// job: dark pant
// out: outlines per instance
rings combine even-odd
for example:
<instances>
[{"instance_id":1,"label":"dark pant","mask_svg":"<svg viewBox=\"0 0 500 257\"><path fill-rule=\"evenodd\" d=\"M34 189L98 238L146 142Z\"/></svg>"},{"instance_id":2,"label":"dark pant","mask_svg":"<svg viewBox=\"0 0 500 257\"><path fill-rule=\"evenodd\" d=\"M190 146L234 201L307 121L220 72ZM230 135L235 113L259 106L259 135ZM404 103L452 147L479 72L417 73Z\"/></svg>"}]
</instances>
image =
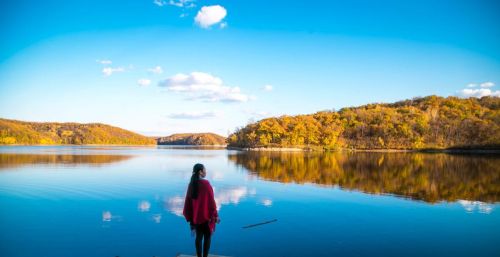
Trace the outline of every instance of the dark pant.
<instances>
[{"instance_id":1,"label":"dark pant","mask_svg":"<svg viewBox=\"0 0 500 257\"><path fill-rule=\"evenodd\" d=\"M196 248L197 255L198 257L202 257L202 249L201 251L202 243L202 239L204 240L203 245L203 257L207 257L210 248L211 240L211 232L209 227L208 222L200 224L195 224L196 236L195 244Z\"/></svg>"}]
</instances>

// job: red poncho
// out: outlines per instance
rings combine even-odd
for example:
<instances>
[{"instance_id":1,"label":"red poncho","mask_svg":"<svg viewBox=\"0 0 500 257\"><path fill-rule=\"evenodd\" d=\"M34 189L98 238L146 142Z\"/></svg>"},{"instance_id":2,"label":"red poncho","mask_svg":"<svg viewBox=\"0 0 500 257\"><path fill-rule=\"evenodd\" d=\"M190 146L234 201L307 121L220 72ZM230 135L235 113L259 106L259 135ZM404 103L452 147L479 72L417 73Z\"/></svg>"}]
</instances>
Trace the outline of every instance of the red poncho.
<instances>
[{"instance_id":1,"label":"red poncho","mask_svg":"<svg viewBox=\"0 0 500 257\"><path fill-rule=\"evenodd\" d=\"M215 231L215 223L218 216L217 209L214 197L213 189L208 180L201 179L199 180L198 195L197 199L193 199L190 197L191 193L191 187L188 186L184 205L183 214L187 221L196 224L200 224L204 223L208 221L211 232Z\"/></svg>"}]
</instances>

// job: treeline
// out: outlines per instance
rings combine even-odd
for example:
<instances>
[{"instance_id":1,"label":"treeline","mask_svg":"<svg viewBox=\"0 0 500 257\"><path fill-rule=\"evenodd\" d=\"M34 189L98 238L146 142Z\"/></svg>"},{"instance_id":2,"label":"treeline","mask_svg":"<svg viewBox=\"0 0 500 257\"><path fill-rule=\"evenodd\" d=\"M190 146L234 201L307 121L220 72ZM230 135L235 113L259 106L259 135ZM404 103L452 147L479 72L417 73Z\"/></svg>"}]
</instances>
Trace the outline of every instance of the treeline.
<instances>
[{"instance_id":1,"label":"treeline","mask_svg":"<svg viewBox=\"0 0 500 257\"><path fill-rule=\"evenodd\" d=\"M180 134L175 134L165 137L157 138L157 144L160 145L226 145L226 138L216 134L212 133L184 133Z\"/></svg>"},{"instance_id":2,"label":"treeline","mask_svg":"<svg viewBox=\"0 0 500 257\"><path fill-rule=\"evenodd\" d=\"M238 165L243 167L261 179L286 183L311 183L328 186L338 186L344 189L360 191L373 194L392 194L409 198L430 202L466 200L494 203L500 201L500 159L495 155L476 155L411 153L347 153L329 152L325 153L313 152L251 152L239 152L229 155L228 159Z\"/></svg>"},{"instance_id":3,"label":"treeline","mask_svg":"<svg viewBox=\"0 0 500 257\"><path fill-rule=\"evenodd\" d=\"M416 98L389 104L372 104L356 107L344 108L338 111L323 111L308 115L284 116L273 118L267 118L238 129L228 137L228 145L236 147L291 147L337 149L343 148L358 149L420 149L431 148L435 149L452 148L483 148L496 149L500 148L500 97L488 97L463 99L455 97L448 97L428 96L421 98Z\"/></svg>"},{"instance_id":4,"label":"treeline","mask_svg":"<svg viewBox=\"0 0 500 257\"><path fill-rule=\"evenodd\" d=\"M0 144L44 145L59 144L105 144L128 145L145 145L156 144L155 140L120 128L98 123L83 124L77 123L63 123L41 122L28 122L4 119L0 119Z\"/></svg>"}]
</instances>

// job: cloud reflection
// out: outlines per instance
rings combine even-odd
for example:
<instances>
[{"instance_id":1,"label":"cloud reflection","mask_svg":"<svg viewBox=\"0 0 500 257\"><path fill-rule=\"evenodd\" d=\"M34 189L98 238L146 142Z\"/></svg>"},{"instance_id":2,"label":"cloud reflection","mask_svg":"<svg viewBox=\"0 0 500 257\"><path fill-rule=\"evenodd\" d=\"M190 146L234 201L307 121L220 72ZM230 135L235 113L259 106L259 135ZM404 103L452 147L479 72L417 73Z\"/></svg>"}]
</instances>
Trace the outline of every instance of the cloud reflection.
<instances>
[{"instance_id":1,"label":"cloud reflection","mask_svg":"<svg viewBox=\"0 0 500 257\"><path fill-rule=\"evenodd\" d=\"M183 217L184 197L179 196L176 196L169 198L164 201L164 205L166 209L175 215L182 217Z\"/></svg>"},{"instance_id":2,"label":"cloud reflection","mask_svg":"<svg viewBox=\"0 0 500 257\"><path fill-rule=\"evenodd\" d=\"M491 204L488 204L483 202L477 201L459 200L458 202L468 213L472 213L476 212L484 214L490 214L493 210L493 208Z\"/></svg>"},{"instance_id":3,"label":"cloud reflection","mask_svg":"<svg viewBox=\"0 0 500 257\"><path fill-rule=\"evenodd\" d=\"M122 216L117 215L113 215L110 211L103 211L102 214L102 221L107 223L113 221L121 221L123 220Z\"/></svg>"},{"instance_id":4,"label":"cloud reflection","mask_svg":"<svg viewBox=\"0 0 500 257\"><path fill-rule=\"evenodd\" d=\"M107 222L111 221L112 217L112 215L110 211L104 211L102 214L102 220L103 222Z\"/></svg>"},{"instance_id":5,"label":"cloud reflection","mask_svg":"<svg viewBox=\"0 0 500 257\"><path fill-rule=\"evenodd\" d=\"M220 211L222 205L227 205L231 204L235 205L239 204L241 200L247 196L256 194L256 189L249 189L245 186L238 186L240 187L222 188L214 188L214 196L218 211ZM164 207L170 212L175 215L182 217L184 215L182 214L184 205L184 197L179 195L164 199ZM268 204L272 204L272 200L271 202L265 202Z\"/></svg>"},{"instance_id":6,"label":"cloud reflection","mask_svg":"<svg viewBox=\"0 0 500 257\"><path fill-rule=\"evenodd\" d=\"M217 206L217 210L220 210L221 206L224 205L232 204L237 205L247 194L248 196L249 191L246 186L239 186L241 187L227 188L221 188L223 189L214 188L214 193L215 201Z\"/></svg>"},{"instance_id":7,"label":"cloud reflection","mask_svg":"<svg viewBox=\"0 0 500 257\"><path fill-rule=\"evenodd\" d=\"M261 204L267 207L271 207L273 203L274 202L270 199L262 199L261 202Z\"/></svg>"},{"instance_id":8,"label":"cloud reflection","mask_svg":"<svg viewBox=\"0 0 500 257\"><path fill-rule=\"evenodd\" d=\"M151 205L149 201L144 200L140 202L138 206L138 210L141 212L148 212L150 209Z\"/></svg>"},{"instance_id":9,"label":"cloud reflection","mask_svg":"<svg viewBox=\"0 0 500 257\"><path fill-rule=\"evenodd\" d=\"M160 214L154 214L152 217L153 221L156 223L160 223L161 221L162 215Z\"/></svg>"}]
</instances>

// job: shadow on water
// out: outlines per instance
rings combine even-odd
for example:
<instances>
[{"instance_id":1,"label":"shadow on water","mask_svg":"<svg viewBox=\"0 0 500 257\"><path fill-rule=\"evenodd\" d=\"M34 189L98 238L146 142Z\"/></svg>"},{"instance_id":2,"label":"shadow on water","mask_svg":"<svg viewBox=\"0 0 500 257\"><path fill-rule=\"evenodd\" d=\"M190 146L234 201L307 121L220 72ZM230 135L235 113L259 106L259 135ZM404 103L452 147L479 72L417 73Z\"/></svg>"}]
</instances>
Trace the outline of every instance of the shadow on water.
<instances>
[{"instance_id":1,"label":"shadow on water","mask_svg":"<svg viewBox=\"0 0 500 257\"><path fill-rule=\"evenodd\" d=\"M472 200L492 203L500 201L500 159L498 155L470 155L415 153L309 153L275 152L238 152L230 154L227 159L248 170L252 174L261 179L286 183L310 183L327 186L338 186L343 189L360 191L373 194L391 194L417 200L421 200L432 203L442 201Z\"/></svg>"},{"instance_id":2,"label":"shadow on water","mask_svg":"<svg viewBox=\"0 0 500 257\"><path fill-rule=\"evenodd\" d=\"M0 171L4 169L8 169L31 165L61 165L68 166L87 165L95 167L125 161L131 159L133 155L93 155L55 154L34 154L4 153L0 153Z\"/></svg>"}]
</instances>

